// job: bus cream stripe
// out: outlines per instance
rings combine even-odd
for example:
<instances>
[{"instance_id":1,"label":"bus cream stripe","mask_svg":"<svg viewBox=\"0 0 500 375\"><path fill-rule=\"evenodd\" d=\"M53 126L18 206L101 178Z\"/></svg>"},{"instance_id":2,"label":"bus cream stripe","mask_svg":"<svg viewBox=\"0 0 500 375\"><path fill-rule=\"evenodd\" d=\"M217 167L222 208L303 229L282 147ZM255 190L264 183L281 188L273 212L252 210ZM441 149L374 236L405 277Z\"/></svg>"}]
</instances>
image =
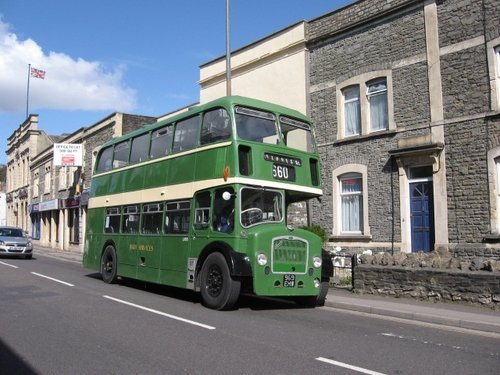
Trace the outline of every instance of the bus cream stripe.
<instances>
[{"instance_id":1,"label":"bus cream stripe","mask_svg":"<svg viewBox=\"0 0 500 375\"><path fill-rule=\"evenodd\" d=\"M187 199L192 198L195 192L200 190L218 186L221 186L221 178L209 180L198 181L155 188L95 197L90 198L88 206L90 208L117 206L131 203L140 204L150 202L170 200ZM241 184L259 186L270 188L291 190L318 195L322 195L322 189L305 187L286 183L265 181L255 179L235 177L236 178L228 178L226 184Z\"/></svg>"}]
</instances>

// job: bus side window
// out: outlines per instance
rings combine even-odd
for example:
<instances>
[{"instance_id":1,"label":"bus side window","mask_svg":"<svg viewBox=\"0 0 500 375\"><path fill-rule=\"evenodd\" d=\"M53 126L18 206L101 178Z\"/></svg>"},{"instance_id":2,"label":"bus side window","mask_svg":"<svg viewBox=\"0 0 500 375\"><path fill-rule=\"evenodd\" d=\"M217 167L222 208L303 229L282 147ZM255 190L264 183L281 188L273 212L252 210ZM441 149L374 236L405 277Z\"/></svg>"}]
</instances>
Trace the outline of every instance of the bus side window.
<instances>
[{"instance_id":1,"label":"bus side window","mask_svg":"<svg viewBox=\"0 0 500 375\"><path fill-rule=\"evenodd\" d=\"M143 216L141 232L145 234L159 234L161 233L163 210L163 203L155 203L153 204L147 204L143 206Z\"/></svg>"},{"instance_id":2,"label":"bus side window","mask_svg":"<svg viewBox=\"0 0 500 375\"><path fill-rule=\"evenodd\" d=\"M201 145L210 143L215 142L226 139L230 137L232 132L230 119L227 112L224 108L221 108L204 113L203 120L200 142Z\"/></svg>"},{"instance_id":3,"label":"bus side window","mask_svg":"<svg viewBox=\"0 0 500 375\"><path fill-rule=\"evenodd\" d=\"M113 168L119 168L128 165L130 144L128 140L127 141L116 144L114 149L113 164Z\"/></svg>"},{"instance_id":4,"label":"bus side window","mask_svg":"<svg viewBox=\"0 0 500 375\"><path fill-rule=\"evenodd\" d=\"M210 196L210 192L197 193L195 201L196 202L194 227L197 229L203 229L209 227L210 217L210 202L211 198Z\"/></svg>"},{"instance_id":5,"label":"bus side window","mask_svg":"<svg viewBox=\"0 0 500 375\"><path fill-rule=\"evenodd\" d=\"M196 147L198 142L199 124L199 116L195 116L185 120L178 122L175 127L173 148L173 152L179 152L188 150L192 149Z\"/></svg>"},{"instance_id":6,"label":"bus side window","mask_svg":"<svg viewBox=\"0 0 500 375\"><path fill-rule=\"evenodd\" d=\"M183 201L181 202L170 202L166 204L166 211L165 216L164 229L165 233L170 234L181 234L188 233L189 227L190 201Z\"/></svg>"},{"instance_id":7,"label":"bus side window","mask_svg":"<svg viewBox=\"0 0 500 375\"><path fill-rule=\"evenodd\" d=\"M107 171L111 169L113 152L113 148L111 147L107 147L107 148L103 150L100 154L98 163L96 168L96 172L98 173Z\"/></svg>"},{"instance_id":8,"label":"bus side window","mask_svg":"<svg viewBox=\"0 0 500 375\"><path fill-rule=\"evenodd\" d=\"M153 132L151 137L150 154L150 158L154 158L170 154L173 136L173 125L169 125Z\"/></svg>"},{"instance_id":9,"label":"bus side window","mask_svg":"<svg viewBox=\"0 0 500 375\"><path fill-rule=\"evenodd\" d=\"M104 229L105 233L119 233L120 225L120 208L118 207L107 208L106 211L105 224Z\"/></svg>"},{"instance_id":10,"label":"bus side window","mask_svg":"<svg viewBox=\"0 0 500 375\"><path fill-rule=\"evenodd\" d=\"M131 234L139 233L139 219L140 221L139 206L128 206L124 208L124 216L122 226L122 233L126 233Z\"/></svg>"},{"instance_id":11,"label":"bus side window","mask_svg":"<svg viewBox=\"0 0 500 375\"><path fill-rule=\"evenodd\" d=\"M150 137L149 132L140 136L136 137L132 140L132 144L130 156L130 163L142 162L146 160L148 156L149 144Z\"/></svg>"},{"instance_id":12,"label":"bus side window","mask_svg":"<svg viewBox=\"0 0 500 375\"><path fill-rule=\"evenodd\" d=\"M227 187L220 189L216 190L215 194L214 205L214 215L215 219L213 223L213 229L216 231L226 233L231 233L234 228L234 210L235 206L234 199L235 196L234 191L231 187ZM223 198L225 192L229 193L230 198L227 200Z\"/></svg>"}]
</instances>

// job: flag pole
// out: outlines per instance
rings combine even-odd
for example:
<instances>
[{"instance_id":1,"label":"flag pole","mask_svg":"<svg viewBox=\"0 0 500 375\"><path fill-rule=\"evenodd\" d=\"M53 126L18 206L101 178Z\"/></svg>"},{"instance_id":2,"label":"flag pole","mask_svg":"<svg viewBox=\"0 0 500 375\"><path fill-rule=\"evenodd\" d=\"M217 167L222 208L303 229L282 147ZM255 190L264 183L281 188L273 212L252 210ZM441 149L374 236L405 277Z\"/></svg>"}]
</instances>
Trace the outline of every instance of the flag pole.
<instances>
[{"instance_id":1,"label":"flag pole","mask_svg":"<svg viewBox=\"0 0 500 375\"><path fill-rule=\"evenodd\" d=\"M29 90L30 80L31 64L28 64L28 72L27 87L26 104L26 119L28 118L29 102Z\"/></svg>"}]
</instances>

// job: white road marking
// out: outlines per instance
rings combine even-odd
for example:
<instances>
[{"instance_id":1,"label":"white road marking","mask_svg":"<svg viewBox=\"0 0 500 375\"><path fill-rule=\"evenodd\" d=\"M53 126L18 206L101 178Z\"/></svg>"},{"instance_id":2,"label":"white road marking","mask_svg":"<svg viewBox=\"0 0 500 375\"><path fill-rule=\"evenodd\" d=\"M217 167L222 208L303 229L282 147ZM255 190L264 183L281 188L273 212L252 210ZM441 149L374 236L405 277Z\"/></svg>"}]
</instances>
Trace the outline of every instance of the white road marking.
<instances>
[{"instance_id":1,"label":"white road marking","mask_svg":"<svg viewBox=\"0 0 500 375\"><path fill-rule=\"evenodd\" d=\"M69 286L74 286L74 285L57 279L44 275L35 272L31 272L31 274L44 278L60 283Z\"/></svg>"},{"instance_id":2,"label":"white road marking","mask_svg":"<svg viewBox=\"0 0 500 375\"><path fill-rule=\"evenodd\" d=\"M20 267L17 267L17 266L6 263L0 261L0 265L1 264L14 268L16 268L16 269Z\"/></svg>"},{"instance_id":3,"label":"white road marking","mask_svg":"<svg viewBox=\"0 0 500 375\"><path fill-rule=\"evenodd\" d=\"M337 366L345 368L359 372L372 375L385 375L385 374L370 370L351 365L341 362L322 357L317 357L316 360L331 364Z\"/></svg>"},{"instance_id":4,"label":"white road marking","mask_svg":"<svg viewBox=\"0 0 500 375\"><path fill-rule=\"evenodd\" d=\"M183 318L156 310L139 305L129 302L115 298L110 296L104 295L103 297L114 301L134 307L139 309L157 314L172 319L181 321L190 324L201 327L206 329L213 330L217 328L212 326L211 326L201 323Z\"/></svg>"}]
</instances>

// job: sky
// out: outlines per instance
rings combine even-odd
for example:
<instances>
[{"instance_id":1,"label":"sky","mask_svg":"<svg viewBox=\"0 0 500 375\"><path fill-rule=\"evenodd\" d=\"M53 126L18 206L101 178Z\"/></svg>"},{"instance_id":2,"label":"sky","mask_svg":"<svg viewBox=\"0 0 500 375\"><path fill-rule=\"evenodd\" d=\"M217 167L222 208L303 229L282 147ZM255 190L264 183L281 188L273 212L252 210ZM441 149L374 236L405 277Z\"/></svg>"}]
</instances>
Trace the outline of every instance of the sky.
<instances>
[{"instance_id":1,"label":"sky","mask_svg":"<svg viewBox=\"0 0 500 375\"><path fill-rule=\"evenodd\" d=\"M157 117L199 101L199 66L226 54L226 0L89 0L81 1L59 0L0 0L0 135L0 164L6 164L7 139L25 121L27 102L29 114L38 114L38 128L50 135L70 134L82 127L91 126L115 111ZM230 0L230 50L236 50L302 20L311 20L349 4L352 0ZM45 71L45 79L29 77L29 100L27 100L29 64L34 68Z\"/></svg>"}]
</instances>

